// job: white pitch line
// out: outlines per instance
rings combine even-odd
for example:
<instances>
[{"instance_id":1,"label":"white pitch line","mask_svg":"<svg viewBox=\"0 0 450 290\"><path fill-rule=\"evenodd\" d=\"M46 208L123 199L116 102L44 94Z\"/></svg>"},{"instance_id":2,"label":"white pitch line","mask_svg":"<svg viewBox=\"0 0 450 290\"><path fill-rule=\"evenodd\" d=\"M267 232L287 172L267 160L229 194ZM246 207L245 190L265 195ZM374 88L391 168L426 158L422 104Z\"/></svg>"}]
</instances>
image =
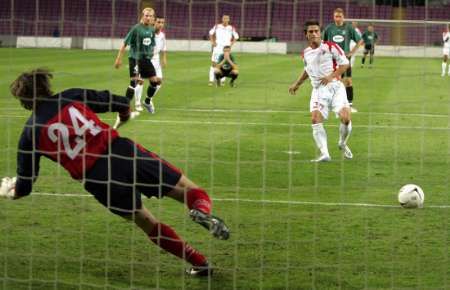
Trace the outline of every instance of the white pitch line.
<instances>
[{"instance_id":1,"label":"white pitch line","mask_svg":"<svg viewBox=\"0 0 450 290\"><path fill-rule=\"evenodd\" d=\"M271 114L275 113L300 114L310 114L310 111L300 110L264 110L234 109L206 109L184 108L160 108L159 111L172 111L189 112L222 113L252 113ZM358 114L370 115L382 115L393 116L420 117L443 118L450 118L450 114L447 115L443 114L414 113L407 113L385 112L369 112L359 111ZM10 108L6 107L1 110L10 111L23 111L23 109L16 107Z\"/></svg>"},{"instance_id":2,"label":"white pitch line","mask_svg":"<svg viewBox=\"0 0 450 290\"><path fill-rule=\"evenodd\" d=\"M312 125L309 123L305 124L299 123L278 123L244 122L211 121L206 120L202 121L171 120L138 119L134 119L130 122L135 122L169 124L180 124L184 125L188 124L195 125L214 125L237 126L245 125L252 126L280 126L287 127L291 126L298 127L309 127ZM445 131L450 130L450 127L433 127L411 126L404 126L382 125L358 125L353 124L352 127L355 128L395 129L416 130L428 130ZM26 116L16 115L1 115L0 118L8 117L11 118L23 118ZM338 127L338 125L334 124L327 124L328 127ZM109 121L113 121L116 119L107 118L103 118L103 120Z\"/></svg>"},{"instance_id":3,"label":"white pitch line","mask_svg":"<svg viewBox=\"0 0 450 290\"><path fill-rule=\"evenodd\" d=\"M230 202L257 203L255 204L272 204L295 205L301 205L322 206L335 207L339 206L348 207L388 208L400 208L400 206L398 205L376 204L366 203L330 202L310 201L300 201L278 200L251 199L239 198L212 198L213 201ZM72 197L94 197L89 194L78 194L68 193L70 194L52 193L36 192L31 194L34 196L49 196ZM449 209L450 205L426 205L425 208Z\"/></svg>"}]
</instances>

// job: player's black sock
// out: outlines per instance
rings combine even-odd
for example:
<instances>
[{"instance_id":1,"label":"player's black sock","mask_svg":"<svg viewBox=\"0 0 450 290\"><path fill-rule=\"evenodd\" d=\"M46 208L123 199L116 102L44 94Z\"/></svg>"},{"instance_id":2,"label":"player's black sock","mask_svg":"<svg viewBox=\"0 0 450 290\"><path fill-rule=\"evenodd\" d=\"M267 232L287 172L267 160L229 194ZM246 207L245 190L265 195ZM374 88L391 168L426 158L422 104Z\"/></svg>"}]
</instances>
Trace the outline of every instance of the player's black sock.
<instances>
[{"instance_id":1,"label":"player's black sock","mask_svg":"<svg viewBox=\"0 0 450 290\"><path fill-rule=\"evenodd\" d=\"M367 57L363 56L362 61L363 66L365 63L365 58Z\"/></svg>"},{"instance_id":2,"label":"player's black sock","mask_svg":"<svg viewBox=\"0 0 450 290\"><path fill-rule=\"evenodd\" d=\"M369 62L372 66L373 60L373 55L370 55Z\"/></svg>"},{"instance_id":3,"label":"player's black sock","mask_svg":"<svg viewBox=\"0 0 450 290\"><path fill-rule=\"evenodd\" d=\"M353 99L353 88L351 85L350 87L346 87L347 98L349 103L352 103Z\"/></svg>"},{"instance_id":4,"label":"player's black sock","mask_svg":"<svg viewBox=\"0 0 450 290\"><path fill-rule=\"evenodd\" d=\"M236 74L230 73L230 77L233 82L235 79L237 79L238 75L239 74Z\"/></svg>"},{"instance_id":5,"label":"player's black sock","mask_svg":"<svg viewBox=\"0 0 450 290\"><path fill-rule=\"evenodd\" d=\"M149 98L148 96L144 101L145 104L149 105L151 100L150 96Z\"/></svg>"},{"instance_id":6,"label":"player's black sock","mask_svg":"<svg viewBox=\"0 0 450 290\"><path fill-rule=\"evenodd\" d=\"M157 90L156 84L154 87L152 83L151 83L149 87L148 85L147 92L147 96L148 98L152 98L156 92Z\"/></svg>"},{"instance_id":7,"label":"player's black sock","mask_svg":"<svg viewBox=\"0 0 450 290\"><path fill-rule=\"evenodd\" d=\"M129 87L127 87L125 95L128 99L132 100L133 99L136 85L136 81L134 80L130 80L130 84Z\"/></svg>"},{"instance_id":8,"label":"player's black sock","mask_svg":"<svg viewBox=\"0 0 450 290\"><path fill-rule=\"evenodd\" d=\"M216 80L220 80L222 77L221 73L215 73L215 78Z\"/></svg>"}]
</instances>

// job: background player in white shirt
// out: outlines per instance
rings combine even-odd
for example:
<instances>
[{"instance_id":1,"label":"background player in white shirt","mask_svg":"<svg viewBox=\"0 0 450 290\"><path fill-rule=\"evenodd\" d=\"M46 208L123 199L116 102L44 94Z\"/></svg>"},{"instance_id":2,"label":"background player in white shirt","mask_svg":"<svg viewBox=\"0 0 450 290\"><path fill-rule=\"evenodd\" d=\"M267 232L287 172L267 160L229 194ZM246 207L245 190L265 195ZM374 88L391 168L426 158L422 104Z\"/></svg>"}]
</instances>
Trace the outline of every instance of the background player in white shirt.
<instances>
[{"instance_id":1,"label":"background player in white shirt","mask_svg":"<svg viewBox=\"0 0 450 290\"><path fill-rule=\"evenodd\" d=\"M441 75L442 77L445 76L446 69L447 65L448 57L450 54L450 31L449 26L447 23L446 29L443 33L443 44L444 42L443 49L443 56L442 71ZM450 67L449 65L448 74L450 77Z\"/></svg>"},{"instance_id":2,"label":"background player in white shirt","mask_svg":"<svg viewBox=\"0 0 450 290\"><path fill-rule=\"evenodd\" d=\"M358 26L358 22L354 21L352 22L352 26L360 37L362 36L362 34L360 30L357 26ZM351 55L350 62L350 66L353 67L354 67L355 57L355 53ZM352 39L350 41L350 50L352 51L354 47L355 47L357 43Z\"/></svg>"},{"instance_id":3,"label":"background player in white shirt","mask_svg":"<svg viewBox=\"0 0 450 290\"><path fill-rule=\"evenodd\" d=\"M232 47L235 42L240 38L234 27L230 23L230 15L222 15L222 23L215 25L209 32L210 41L212 45L213 51L212 50L211 65L209 75L209 84L211 87L214 83L215 77L214 69L217 63L218 57L223 53L223 49L226 45Z\"/></svg>"},{"instance_id":4,"label":"background player in white shirt","mask_svg":"<svg viewBox=\"0 0 450 290\"><path fill-rule=\"evenodd\" d=\"M300 86L309 78L313 88L311 95L310 106L312 121L313 138L322 155L315 159L310 161L315 162L323 162L331 160L328 150L327 141L327 135L323 125L323 120L328 118L329 109L331 108L340 118L341 122L339 129L339 149L343 151L345 158L350 159L353 157L352 153L347 144L352 129L351 120L351 111L349 103L347 99L344 85L339 80L342 74L349 66L349 62L344 52L339 46L332 42L323 42L321 38L320 24L315 20L305 22L304 30L309 46L303 51L304 67L304 71L298 78L289 88L289 93L294 95Z\"/></svg>"}]
</instances>

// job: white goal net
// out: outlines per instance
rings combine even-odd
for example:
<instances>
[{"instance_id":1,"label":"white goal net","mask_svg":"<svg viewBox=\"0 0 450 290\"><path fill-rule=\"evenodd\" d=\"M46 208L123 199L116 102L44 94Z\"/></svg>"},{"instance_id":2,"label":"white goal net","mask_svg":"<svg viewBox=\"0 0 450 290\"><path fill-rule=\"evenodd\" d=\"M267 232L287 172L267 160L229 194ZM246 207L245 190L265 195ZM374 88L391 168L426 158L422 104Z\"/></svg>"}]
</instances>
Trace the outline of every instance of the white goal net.
<instances>
[{"instance_id":1,"label":"white goal net","mask_svg":"<svg viewBox=\"0 0 450 290\"><path fill-rule=\"evenodd\" d=\"M208 192L213 202L213 212L225 220L231 230L231 239L224 241L215 239L190 219L188 208L168 198L142 198L143 204L162 222L169 225L188 243L205 255L214 269L214 276L198 279L184 273L190 265L155 246L139 228L110 213L60 166L42 157L40 172L30 196L17 200L0 199L0 289L449 289L450 141L450 66L445 63L445 32L450 21L450 1L291 0L0 0L0 176L16 176L18 144L24 124L30 115L10 93L10 84L21 72L47 66L53 73L52 85L55 93L70 88L88 88L123 95L130 83L127 55L123 57L123 67L115 70L114 61L128 31L138 22L143 7L154 7L157 16L166 20L167 65L163 67L163 83L153 99L156 113L142 112L118 130L120 135L132 139L181 169L183 173ZM371 24L378 36L372 61L367 55L363 63L364 45L357 51L352 70L354 112L352 116L353 131L348 143L354 158L348 161L338 147L340 122L331 111L325 125L331 162L312 163L319 153L312 135L310 106L311 86L307 80L293 97L287 91L301 73L304 65L300 53L308 44L303 31L305 21L316 18L323 28L333 22L333 10L344 9L346 21L355 23L363 34ZM223 15L228 15L240 38L231 48L240 72L234 88L229 81L208 85L212 49L208 31L220 22ZM409 183L421 186L425 193L425 208L407 210L398 205L397 194L401 186ZM116 114L106 113L98 116L111 126L116 119ZM145 80L142 101L146 95L149 82ZM134 98L130 107L135 110Z\"/></svg>"}]
</instances>

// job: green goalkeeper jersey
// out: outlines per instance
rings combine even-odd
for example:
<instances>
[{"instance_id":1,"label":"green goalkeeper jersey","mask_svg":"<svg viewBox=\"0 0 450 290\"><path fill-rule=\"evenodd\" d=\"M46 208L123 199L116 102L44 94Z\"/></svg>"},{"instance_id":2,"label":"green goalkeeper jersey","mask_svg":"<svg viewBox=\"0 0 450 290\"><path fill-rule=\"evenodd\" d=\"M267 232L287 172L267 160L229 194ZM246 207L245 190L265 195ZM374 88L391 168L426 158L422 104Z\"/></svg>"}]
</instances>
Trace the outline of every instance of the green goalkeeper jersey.
<instances>
[{"instance_id":1,"label":"green goalkeeper jersey","mask_svg":"<svg viewBox=\"0 0 450 290\"><path fill-rule=\"evenodd\" d=\"M140 23L132 27L125 38L124 43L130 46L129 57L137 60L144 59L151 59L153 56L155 44L155 31L154 27L150 26L146 26Z\"/></svg>"},{"instance_id":2,"label":"green goalkeeper jersey","mask_svg":"<svg viewBox=\"0 0 450 290\"><path fill-rule=\"evenodd\" d=\"M322 37L324 41L331 41L335 43L340 46L345 53L350 53L350 41L352 40L357 43L362 39L350 23L345 23L341 26L338 26L334 23L329 24L325 29Z\"/></svg>"}]
</instances>

